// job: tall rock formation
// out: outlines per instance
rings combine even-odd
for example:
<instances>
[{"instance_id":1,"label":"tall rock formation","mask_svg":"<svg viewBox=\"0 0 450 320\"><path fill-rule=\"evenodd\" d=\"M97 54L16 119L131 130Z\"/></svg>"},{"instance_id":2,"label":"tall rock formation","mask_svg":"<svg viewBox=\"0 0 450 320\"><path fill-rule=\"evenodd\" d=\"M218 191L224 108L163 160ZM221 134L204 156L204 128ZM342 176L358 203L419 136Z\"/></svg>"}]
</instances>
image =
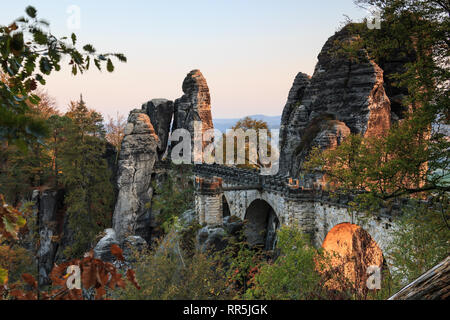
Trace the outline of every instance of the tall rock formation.
<instances>
[{"instance_id":1,"label":"tall rock formation","mask_svg":"<svg viewBox=\"0 0 450 320\"><path fill-rule=\"evenodd\" d=\"M119 239L123 239L128 235L138 235L147 240L151 231L147 228L150 218L150 211L147 204L151 201L153 190L151 186L153 167L158 157L158 146L160 142L148 115L141 110L133 110L129 116L121 149L119 156L118 169L118 187L119 191L113 217L113 227Z\"/></svg>"},{"instance_id":2,"label":"tall rock formation","mask_svg":"<svg viewBox=\"0 0 450 320\"><path fill-rule=\"evenodd\" d=\"M182 87L184 94L181 98L175 100L174 109L174 115L173 130L182 128L186 129L191 133L191 137L194 137L194 121L202 121L202 131L205 132L206 130L213 129L213 125L211 111L211 100L208 85L202 73L198 70L193 70L188 74L184 80Z\"/></svg>"},{"instance_id":3,"label":"tall rock formation","mask_svg":"<svg viewBox=\"0 0 450 320\"><path fill-rule=\"evenodd\" d=\"M339 52L342 44L354 40L347 27L328 39L319 55L314 74L308 83L307 75L299 74L296 78L283 114L280 136L280 170L283 175L298 176L305 159L312 147L329 148L336 145L351 132L358 133L368 136L382 134L391 127L391 104L384 88L384 77L383 70L372 60L368 56L366 51L362 50L358 51L358 59L352 59Z\"/></svg>"},{"instance_id":4,"label":"tall rock formation","mask_svg":"<svg viewBox=\"0 0 450 320\"><path fill-rule=\"evenodd\" d=\"M164 99L154 99L144 104L140 110L134 110L130 113L119 157L117 177L118 195L113 217L113 230L109 230L109 237L100 242L97 249L98 252L107 252L107 248L112 238L122 244L128 236L140 236L148 242L152 240L152 232L158 225L157 217L159 212L152 212L151 201L155 194L152 184L161 185L168 174L166 166L157 164L163 164L168 147L171 130L182 128L188 130L194 137L194 121L203 121L203 131L213 128L209 90L205 79L199 70L193 70L188 74L183 83L184 96L174 102ZM114 230L114 237L110 236Z\"/></svg>"}]
</instances>

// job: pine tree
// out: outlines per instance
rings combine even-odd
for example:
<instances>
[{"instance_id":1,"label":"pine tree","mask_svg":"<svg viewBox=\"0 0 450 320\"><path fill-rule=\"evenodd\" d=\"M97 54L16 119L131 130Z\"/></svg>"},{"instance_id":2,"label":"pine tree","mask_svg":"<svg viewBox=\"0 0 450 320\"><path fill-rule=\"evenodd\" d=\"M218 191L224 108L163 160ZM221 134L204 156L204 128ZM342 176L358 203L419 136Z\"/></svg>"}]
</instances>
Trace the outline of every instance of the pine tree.
<instances>
[{"instance_id":1,"label":"pine tree","mask_svg":"<svg viewBox=\"0 0 450 320\"><path fill-rule=\"evenodd\" d=\"M88 108L81 97L79 102L72 102L69 111L66 116L71 120L65 132L66 136L61 147L61 159L60 168L62 173L61 180L66 190L65 204L67 208L67 214L69 218L69 228L71 230L72 246L66 250L66 255L73 257L82 255L89 247L97 234L110 224L114 197L113 187L110 181L110 174L106 161L103 157L106 146L105 134L102 115Z\"/></svg>"}]
</instances>

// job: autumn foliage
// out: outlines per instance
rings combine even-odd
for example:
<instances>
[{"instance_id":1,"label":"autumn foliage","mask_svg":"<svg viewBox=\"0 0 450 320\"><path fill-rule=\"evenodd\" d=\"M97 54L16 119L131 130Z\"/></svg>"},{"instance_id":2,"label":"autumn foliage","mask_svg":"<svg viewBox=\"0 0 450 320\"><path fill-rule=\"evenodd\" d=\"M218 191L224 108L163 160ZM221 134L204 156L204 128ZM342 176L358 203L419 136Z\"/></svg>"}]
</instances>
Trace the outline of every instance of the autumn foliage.
<instances>
[{"instance_id":1,"label":"autumn foliage","mask_svg":"<svg viewBox=\"0 0 450 320\"><path fill-rule=\"evenodd\" d=\"M40 292L36 279L31 274L23 274L22 277L28 288L22 288L18 285L6 286L0 287L0 299L9 298L20 300L84 300L83 290L95 290L95 300L102 300L107 299L108 290L113 290L126 287L126 283L121 274L112 263L103 261L95 258L92 250L83 259L75 259L55 266L50 274L50 278L52 282L52 289L47 292ZM82 289L70 289L67 284L69 277L73 274L67 274L67 271L70 266L78 266L80 269L80 277ZM129 268L126 272L126 279L131 283L139 290L140 288L135 278L135 272ZM120 261L124 261L122 250L116 245L111 245L111 253Z\"/></svg>"}]
</instances>

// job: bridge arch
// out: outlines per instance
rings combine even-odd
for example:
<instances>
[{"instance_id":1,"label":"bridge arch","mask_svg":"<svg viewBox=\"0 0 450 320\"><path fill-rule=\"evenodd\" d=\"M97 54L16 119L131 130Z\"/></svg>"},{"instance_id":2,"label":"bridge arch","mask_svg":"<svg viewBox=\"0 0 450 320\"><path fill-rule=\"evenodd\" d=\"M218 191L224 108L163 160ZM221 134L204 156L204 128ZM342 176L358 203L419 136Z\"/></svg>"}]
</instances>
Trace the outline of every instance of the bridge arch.
<instances>
[{"instance_id":1,"label":"bridge arch","mask_svg":"<svg viewBox=\"0 0 450 320\"><path fill-rule=\"evenodd\" d=\"M384 254L387 252L389 246L392 241L393 232L396 228L396 224L388 217L379 217L351 211L344 207L339 207L335 205L324 205L316 203L314 208L314 212L316 223L315 241L314 242L317 247L321 247L326 237L333 228L341 224L347 223L359 226L370 235L371 238L375 241Z\"/></svg>"},{"instance_id":2,"label":"bridge arch","mask_svg":"<svg viewBox=\"0 0 450 320\"><path fill-rule=\"evenodd\" d=\"M276 242L276 232L279 227L280 223L273 207L266 201L262 199L256 199L247 207L245 214L245 220L247 221L244 232L248 242L252 246L262 246L265 250L270 250L274 249Z\"/></svg>"},{"instance_id":3,"label":"bridge arch","mask_svg":"<svg viewBox=\"0 0 450 320\"><path fill-rule=\"evenodd\" d=\"M223 218L224 218L231 215L231 213L229 203L224 193L222 196L222 212Z\"/></svg>"}]
</instances>

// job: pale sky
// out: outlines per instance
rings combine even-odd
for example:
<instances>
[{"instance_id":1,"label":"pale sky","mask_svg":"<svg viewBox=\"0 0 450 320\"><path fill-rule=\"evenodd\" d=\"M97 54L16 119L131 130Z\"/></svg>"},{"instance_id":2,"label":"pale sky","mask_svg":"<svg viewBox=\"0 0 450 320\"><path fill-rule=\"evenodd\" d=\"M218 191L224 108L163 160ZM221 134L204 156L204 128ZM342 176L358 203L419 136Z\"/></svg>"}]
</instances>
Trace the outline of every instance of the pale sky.
<instances>
[{"instance_id":1,"label":"pale sky","mask_svg":"<svg viewBox=\"0 0 450 320\"><path fill-rule=\"evenodd\" d=\"M176 99L182 95L181 82L191 69L200 69L207 81L211 92L213 118L235 118L253 114L280 115L295 75L301 71L312 75L317 60L317 56L326 40L338 30L347 15L356 21L370 14L355 6L352 0L271 0L163 0L158 1L144 0L112 1L102 0L49 0L29 1L16 0L3 3L0 13L0 25L4 25L23 15L26 5L36 6L39 17L50 21L52 33L60 37L76 32L80 46L90 42L100 52L122 52L128 57L128 64L116 63L115 73L99 72L95 69L84 75L73 77L67 68L49 77L45 88L56 100L59 107L64 111L70 100L76 100L82 94L89 107L94 108L106 115L115 115L117 111L125 115L132 109L141 107L142 103L154 98ZM67 11L72 4L80 8L80 29L69 29L67 23L70 15Z\"/></svg>"}]
</instances>

